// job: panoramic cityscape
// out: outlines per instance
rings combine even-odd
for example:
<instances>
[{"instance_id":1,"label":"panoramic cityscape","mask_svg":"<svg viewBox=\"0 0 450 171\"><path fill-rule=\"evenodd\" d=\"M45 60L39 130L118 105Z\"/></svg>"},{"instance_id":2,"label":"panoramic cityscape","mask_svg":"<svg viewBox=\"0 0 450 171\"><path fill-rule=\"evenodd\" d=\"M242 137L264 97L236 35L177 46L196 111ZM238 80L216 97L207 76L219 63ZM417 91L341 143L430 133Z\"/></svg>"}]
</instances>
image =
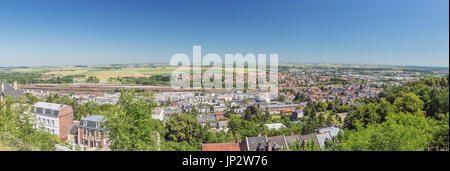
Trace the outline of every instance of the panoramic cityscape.
<instances>
[{"instance_id":1,"label":"panoramic cityscape","mask_svg":"<svg viewBox=\"0 0 450 171\"><path fill-rule=\"evenodd\" d=\"M449 151L449 145L449 2L445 0L427 1L423 0L365 1L348 0L319 2L313 1L191 1L136 1L129 3L118 1L42 1L1 1L0 10L0 128L0 151ZM179 161L184 165L195 165L196 160L189 157ZM262 166L267 161L261 157Z\"/></svg>"}]
</instances>

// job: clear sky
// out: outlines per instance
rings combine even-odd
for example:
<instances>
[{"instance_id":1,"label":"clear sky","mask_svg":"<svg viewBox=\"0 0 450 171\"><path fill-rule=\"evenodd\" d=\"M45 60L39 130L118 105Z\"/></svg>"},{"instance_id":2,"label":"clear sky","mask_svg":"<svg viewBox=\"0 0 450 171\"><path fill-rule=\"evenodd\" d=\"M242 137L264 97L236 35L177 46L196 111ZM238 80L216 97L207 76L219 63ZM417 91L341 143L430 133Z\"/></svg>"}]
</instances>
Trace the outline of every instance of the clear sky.
<instances>
[{"instance_id":1,"label":"clear sky","mask_svg":"<svg viewBox=\"0 0 450 171\"><path fill-rule=\"evenodd\" d=\"M278 53L280 63L335 63L413 65L426 66L449 66L449 0L219 0L161 0L157 1L143 0L0 0L0 66L30 66L80 64L155 63L168 63L171 56L177 53L185 53L192 57L192 45L202 45L203 55L207 53L216 53L224 57L224 53Z\"/></svg>"}]
</instances>

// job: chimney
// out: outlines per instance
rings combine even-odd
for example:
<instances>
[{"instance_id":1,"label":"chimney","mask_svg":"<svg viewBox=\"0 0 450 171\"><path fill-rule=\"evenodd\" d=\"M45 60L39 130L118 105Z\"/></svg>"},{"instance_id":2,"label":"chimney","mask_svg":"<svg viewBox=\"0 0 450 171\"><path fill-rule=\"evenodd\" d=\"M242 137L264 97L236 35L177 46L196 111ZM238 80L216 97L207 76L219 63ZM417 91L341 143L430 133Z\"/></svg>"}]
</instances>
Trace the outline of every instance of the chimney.
<instances>
[{"instance_id":1,"label":"chimney","mask_svg":"<svg viewBox=\"0 0 450 171\"><path fill-rule=\"evenodd\" d=\"M268 147L268 151L272 151L272 147L273 149L272 145L272 141L269 141L268 144L267 149Z\"/></svg>"},{"instance_id":2,"label":"chimney","mask_svg":"<svg viewBox=\"0 0 450 171\"><path fill-rule=\"evenodd\" d=\"M18 85L17 81L14 81L13 84L13 90L18 90Z\"/></svg>"},{"instance_id":3,"label":"chimney","mask_svg":"<svg viewBox=\"0 0 450 171\"><path fill-rule=\"evenodd\" d=\"M236 143L240 143L239 138L240 137L237 137L236 142Z\"/></svg>"}]
</instances>

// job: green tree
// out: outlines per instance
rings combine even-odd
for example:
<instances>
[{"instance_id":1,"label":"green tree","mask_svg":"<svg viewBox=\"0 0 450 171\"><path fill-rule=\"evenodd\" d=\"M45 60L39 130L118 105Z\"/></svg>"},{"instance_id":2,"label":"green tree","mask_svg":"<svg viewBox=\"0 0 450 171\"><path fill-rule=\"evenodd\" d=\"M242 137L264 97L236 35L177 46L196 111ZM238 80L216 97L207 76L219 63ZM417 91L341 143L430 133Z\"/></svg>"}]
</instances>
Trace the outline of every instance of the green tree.
<instances>
[{"instance_id":1,"label":"green tree","mask_svg":"<svg viewBox=\"0 0 450 171\"><path fill-rule=\"evenodd\" d=\"M397 112L405 112L418 115L423 115L424 113L422 110L424 106L424 103L421 99L420 101L420 97L413 93L406 93L404 94L403 94L394 101L394 104L397 108Z\"/></svg>"},{"instance_id":2,"label":"green tree","mask_svg":"<svg viewBox=\"0 0 450 171\"><path fill-rule=\"evenodd\" d=\"M153 101L151 96L147 95L137 97L135 91L123 91L119 100L120 110L112 112L106 121L105 129L108 135L108 140L109 146L112 150L121 151L154 151L160 149L160 136L165 133L162 124L159 120L155 120L151 118L152 111L157 105Z\"/></svg>"},{"instance_id":3,"label":"green tree","mask_svg":"<svg viewBox=\"0 0 450 171\"><path fill-rule=\"evenodd\" d=\"M166 138L168 141L181 142L185 141L186 142L190 145L199 147L200 143L200 142L203 138L204 134L202 127L197 121L197 119L191 116L186 115L182 114L176 114L178 115L174 115L167 121L166 125L167 135L166 133Z\"/></svg>"},{"instance_id":4,"label":"green tree","mask_svg":"<svg viewBox=\"0 0 450 171\"><path fill-rule=\"evenodd\" d=\"M429 149L429 143L432 139L431 128L428 121L422 116L401 113L387 116L386 121L380 124L374 123L367 125L367 128L361 127L355 130L347 130L343 135L338 138L339 144L337 144L337 150L354 151L421 151Z\"/></svg>"}]
</instances>

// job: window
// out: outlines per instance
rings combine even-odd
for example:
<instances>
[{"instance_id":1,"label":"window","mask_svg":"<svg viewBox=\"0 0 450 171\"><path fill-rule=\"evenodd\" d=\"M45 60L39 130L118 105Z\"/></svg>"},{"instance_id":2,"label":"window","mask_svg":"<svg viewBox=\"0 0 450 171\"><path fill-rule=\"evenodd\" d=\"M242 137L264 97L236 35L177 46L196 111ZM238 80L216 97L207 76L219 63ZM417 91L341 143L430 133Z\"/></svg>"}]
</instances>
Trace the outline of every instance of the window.
<instances>
[{"instance_id":1,"label":"window","mask_svg":"<svg viewBox=\"0 0 450 171\"><path fill-rule=\"evenodd\" d=\"M36 113L41 114L43 113L43 109L41 108L36 108Z\"/></svg>"},{"instance_id":2,"label":"window","mask_svg":"<svg viewBox=\"0 0 450 171\"><path fill-rule=\"evenodd\" d=\"M95 131L95 137L98 138L99 136L99 131Z\"/></svg>"},{"instance_id":3,"label":"window","mask_svg":"<svg viewBox=\"0 0 450 171\"><path fill-rule=\"evenodd\" d=\"M55 126L55 123L53 119L52 121L52 125Z\"/></svg>"},{"instance_id":4,"label":"window","mask_svg":"<svg viewBox=\"0 0 450 171\"><path fill-rule=\"evenodd\" d=\"M83 135L86 135L87 133L86 128L83 128Z\"/></svg>"}]
</instances>

